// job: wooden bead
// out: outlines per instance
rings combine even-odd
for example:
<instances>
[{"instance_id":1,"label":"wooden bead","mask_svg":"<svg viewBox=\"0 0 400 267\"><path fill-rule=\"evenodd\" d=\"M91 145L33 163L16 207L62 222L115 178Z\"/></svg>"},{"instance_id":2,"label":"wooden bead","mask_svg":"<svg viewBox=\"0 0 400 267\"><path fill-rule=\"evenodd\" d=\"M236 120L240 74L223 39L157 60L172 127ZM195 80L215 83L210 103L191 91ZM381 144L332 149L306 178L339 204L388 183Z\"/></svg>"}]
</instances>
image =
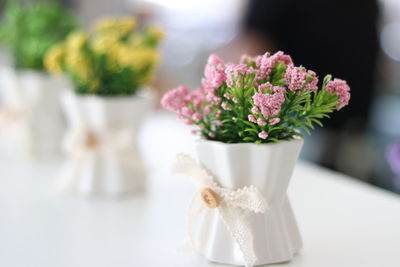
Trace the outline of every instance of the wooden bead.
<instances>
[{"instance_id":1,"label":"wooden bead","mask_svg":"<svg viewBox=\"0 0 400 267\"><path fill-rule=\"evenodd\" d=\"M209 188L206 188L201 191L201 195L202 199L209 209L210 208L215 208L219 206L221 198L220 197L216 192Z\"/></svg>"},{"instance_id":2,"label":"wooden bead","mask_svg":"<svg viewBox=\"0 0 400 267\"><path fill-rule=\"evenodd\" d=\"M98 144L98 139L96 135L95 134L91 132L87 132L86 134L86 138L85 143L88 148L93 148L97 146Z\"/></svg>"}]
</instances>

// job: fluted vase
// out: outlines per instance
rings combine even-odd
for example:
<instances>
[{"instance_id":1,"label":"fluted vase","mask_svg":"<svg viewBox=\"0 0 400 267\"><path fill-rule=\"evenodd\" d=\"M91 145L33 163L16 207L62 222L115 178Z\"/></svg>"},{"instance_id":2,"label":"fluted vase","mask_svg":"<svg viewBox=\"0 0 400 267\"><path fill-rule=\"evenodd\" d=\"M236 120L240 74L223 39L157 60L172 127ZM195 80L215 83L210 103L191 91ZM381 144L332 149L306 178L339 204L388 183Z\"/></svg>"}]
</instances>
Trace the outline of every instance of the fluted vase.
<instances>
[{"instance_id":1,"label":"fluted vase","mask_svg":"<svg viewBox=\"0 0 400 267\"><path fill-rule=\"evenodd\" d=\"M295 139L271 144L255 144L249 143L229 144L213 141L199 140L196 145L197 154L200 162L215 178L222 187L236 189L251 185L256 186L268 203L269 209L264 213L248 213L246 217L254 237L254 251L258 259L256 265L270 264L290 261L302 247L302 241L287 193L288 186L303 143L303 139ZM219 263L243 266L245 264L241 250L230 235L218 214L214 213L212 217L202 222L202 246L199 251L210 261Z\"/></svg>"},{"instance_id":2,"label":"fluted vase","mask_svg":"<svg viewBox=\"0 0 400 267\"><path fill-rule=\"evenodd\" d=\"M67 120L68 128L63 141L63 148L67 158L61 172L52 188L58 193L70 193L82 195L109 196L115 196L129 193L143 189L146 183L146 168L139 153L137 143L137 135L141 124L152 105L152 98L146 95L140 96L105 97L90 95L79 95L72 92L65 92L62 98L62 105Z\"/></svg>"}]
</instances>

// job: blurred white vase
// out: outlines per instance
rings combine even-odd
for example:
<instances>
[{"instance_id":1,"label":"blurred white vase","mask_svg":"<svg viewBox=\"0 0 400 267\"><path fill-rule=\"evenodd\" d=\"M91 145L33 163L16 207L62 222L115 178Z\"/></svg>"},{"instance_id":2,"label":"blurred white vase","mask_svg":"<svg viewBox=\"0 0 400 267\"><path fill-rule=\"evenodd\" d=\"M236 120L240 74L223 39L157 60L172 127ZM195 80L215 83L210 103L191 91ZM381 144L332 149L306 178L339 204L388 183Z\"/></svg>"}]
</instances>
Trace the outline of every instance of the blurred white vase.
<instances>
[{"instance_id":1,"label":"blurred white vase","mask_svg":"<svg viewBox=\"0 0 400 267\"><path fill-rule=\"evenodd\" d=\"M293 212L286 192L292 173L303 143L303 139L295 139L274 144L263 144L259 145L250 143L228 144L213 141L199 140L196 145L197 154L200 162L215 178L221 186L233 189L237 189L246 186L254 185L258 188L268 202L269 208L265 213L248 213L246 217L251 227L254 238L254 250L258 260L255 265L261 265L290 261L302 246L301 238ZM204 218L199 236L202 246L200 250L208 260L219 263L237 265L245 265L242 253L239 247L233 240L217 213L212 213Z\"/></svg>"},{"instance_id":2,"label":"blurred white vase","mask_svg":"<svg viewBox=\"0 0 400 267\"><path fill-rule=\"evenodd\" d=\"M59 193L68 193L84 195L115 196L143 189L146 182L146 168L138 151L136 142L138 131L142 121L153 105L152 97L144 95L120 97L107 97L84 95L79 95L67 90L62 97L62 105L67 120L68 128L63 144L67 157L66 163L55 183L53 189Z\"/></svg>"},{"instance_id":3,"label":"blurred white vase","mask_svg":"<svg viewBox=\"0 0 400 267\"><path fill-rule=\"evenodd\" d=\"M31 159L49 159L60 155L60 144L65 128L59 101L59 97L61 90L70 87L69 80L63 76L53 76L43 72L32 71L28 70L16 70L9 66L2 64L0 68L0 146L3 151L18 157L25 156Z\"/></svg>"}]
</instances>

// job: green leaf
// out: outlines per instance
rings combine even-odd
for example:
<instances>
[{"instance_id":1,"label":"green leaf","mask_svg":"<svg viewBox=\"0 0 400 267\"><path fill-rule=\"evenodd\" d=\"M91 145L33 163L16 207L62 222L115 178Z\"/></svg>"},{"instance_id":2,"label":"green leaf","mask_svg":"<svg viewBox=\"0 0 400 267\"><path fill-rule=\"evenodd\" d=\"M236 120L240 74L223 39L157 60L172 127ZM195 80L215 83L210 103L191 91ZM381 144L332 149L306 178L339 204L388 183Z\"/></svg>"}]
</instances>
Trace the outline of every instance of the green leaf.
<instances>
[{"instance_id":1,"label":"green leaf","mask_svg":"<svg viewBox=\"0 0 400 267\"><path fill-rule=\"evenodd\" d=\"M244 136L243 141L248 142L253 142L256 140L253 138L249 137L245 137Z\"/></svg>"},{"instance_id":2,"label":"green leaf","mask_svg":"<svg viewBox=\"0 0 400 267\"><path fill-rule=\"evenodd\" d=\"M247 128L243 131L247 132L251 132L257 134L259 133L256 129L252 128Z\"/></svg>"}]
</instances>

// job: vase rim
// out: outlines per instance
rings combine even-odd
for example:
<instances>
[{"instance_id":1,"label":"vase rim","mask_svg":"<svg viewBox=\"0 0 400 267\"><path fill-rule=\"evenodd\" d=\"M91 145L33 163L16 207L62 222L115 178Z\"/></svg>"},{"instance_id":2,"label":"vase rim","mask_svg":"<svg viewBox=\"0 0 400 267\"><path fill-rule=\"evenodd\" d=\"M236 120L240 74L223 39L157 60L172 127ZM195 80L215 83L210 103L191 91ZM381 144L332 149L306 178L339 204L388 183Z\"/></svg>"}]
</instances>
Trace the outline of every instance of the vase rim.
<instances>
[{"instance_id":1,"label":"vase rim","mask_svg":"<svg viewBox=\"0 0 400 267\"><path fill-rule=\"evenodd\" d=\"M283 140L279 142L273 143L264 143L260 144L252 143L225 143L221 141L204 139L205 138L200 138L196 140L196 143L208 143L219 146L228 146L232 147L245 146L253 146L258 147L262 146L266 147L275 146L279 145L283 143L303 143L304 141L304 139L300 137L294 137L293 139L287 140Z\"/></svg>"},{"instance_id":2,"label":"vase rim","mask_svg":"<svg viewBox=\"0 0 400 267\"><path fill-rule=\"evenodd\" d=\"M47 77L53 78L62 77L66 75L55 75L48 72L44 70L40 70L25 68L16 68L12 66L6 66L4 65L2 66L8 68L18 75L35 75L45 77Z\"/></svg>"},{"instance_id":3,"label":"vase rim","mask_svg":"<svg viewBox=\"0 0 400 267\"><path fill-rule=\"evenodd\" d=\"M89 100L89 99L105 101L125 101L143 99L152 99L153 95L149 88L145 87L141 87L136 93L128 95L120 95L110 96L86 94L81 94L77 93L72 90L69 89L65 90L65 94L69 94L78 98L79 99L84 99Z\"/></svg>"}]
</instances>

